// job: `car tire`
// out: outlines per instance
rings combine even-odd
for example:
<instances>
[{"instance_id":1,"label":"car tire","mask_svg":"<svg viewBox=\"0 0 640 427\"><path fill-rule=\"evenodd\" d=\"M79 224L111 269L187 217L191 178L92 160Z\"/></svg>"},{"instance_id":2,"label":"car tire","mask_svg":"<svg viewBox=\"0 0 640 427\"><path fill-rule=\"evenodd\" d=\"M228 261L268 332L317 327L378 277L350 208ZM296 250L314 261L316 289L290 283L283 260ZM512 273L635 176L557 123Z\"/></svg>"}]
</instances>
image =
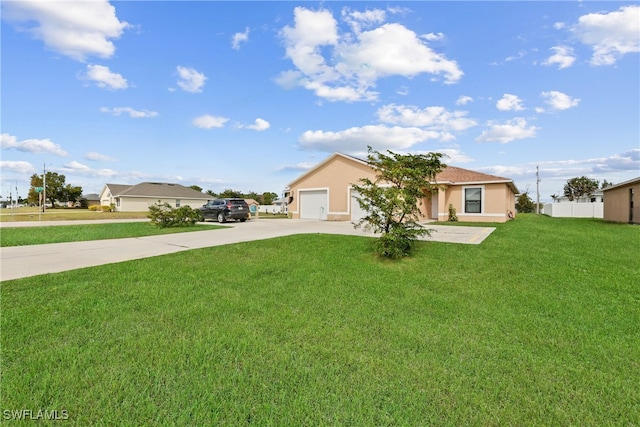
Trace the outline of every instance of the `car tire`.
<instances>
[{"instance_id":1,"label":"car tire","mask_svg":"<svg viewBox=\"0 0 640 427\"><path fill-rule=\"evenodd\" d=\"M225 215L222 213L218 213L218 214L217 218L219 223L225 223L226 221Z\"/></svg>"},{"instance_id":2,"label":"car tire","mask_svg":"<svg viewBox=\"0 0 640 427\"><path fill-rule=\"evenodd\" d=\"M241 217L240 222L244 222L248 219L246 218L242 218Z\"/></svg>"}]
</instances>

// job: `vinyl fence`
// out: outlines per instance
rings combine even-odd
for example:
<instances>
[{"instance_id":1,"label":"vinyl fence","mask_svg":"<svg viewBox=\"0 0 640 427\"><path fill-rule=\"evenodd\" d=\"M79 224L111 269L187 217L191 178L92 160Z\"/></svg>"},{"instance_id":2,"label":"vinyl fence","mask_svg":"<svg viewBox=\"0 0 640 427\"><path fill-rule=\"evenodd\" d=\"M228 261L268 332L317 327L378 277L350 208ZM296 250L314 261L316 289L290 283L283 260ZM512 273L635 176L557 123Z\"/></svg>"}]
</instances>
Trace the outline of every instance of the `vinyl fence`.
<instances>
[{"instance_id":1,"label":"vinyl fence","mask_svg":"<svg viewBox=\"0 0 640 427\"><path fill-rule=\"evenodd\" d=\"M551 203L543 205L543 214L554 217L592 218L603 218L603 209L604 203L600 202L588 203L562 202L560 203Z\"/></svg>"}]
</instances>

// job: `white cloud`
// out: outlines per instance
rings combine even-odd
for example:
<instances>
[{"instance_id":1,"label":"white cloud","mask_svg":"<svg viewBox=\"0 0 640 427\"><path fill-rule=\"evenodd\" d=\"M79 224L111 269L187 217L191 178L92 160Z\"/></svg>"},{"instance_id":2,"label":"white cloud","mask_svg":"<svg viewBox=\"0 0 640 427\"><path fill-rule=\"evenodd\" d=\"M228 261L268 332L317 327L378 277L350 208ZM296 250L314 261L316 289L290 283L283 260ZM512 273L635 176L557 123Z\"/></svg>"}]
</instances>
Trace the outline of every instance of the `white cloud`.
<instances>
[{"instance_id":1,"label":"white cloud","mask_svg":"<svg viewBox=\"0 0 640 427\"><path fill-rule=\"evenodd\" d=\"M71 174L91 177L95 177L108 178L116 176L121 176L121 174L113 170L109 169L93 169L88 166L76 161L72 161L65 164L59 170L67 174Z\"/></svg>"},{"instance_id":2,"label":"white cloud","mask_svg":"<svg viewBox=\"0 0 640 427\"><path fill-rule=\"evenodd\" d=\"M239 32L234 34L232 38L232 48L236 50L240 50L240 44L244 42L247 42L249 38L249 34L250 30L247 26L244 32Z\"/></svg>"},{"instance_id":3,"label":"white cloud","mask_svg":"<svg viewBox=\"0 0 640 427\"><path fill-rule=\"evenodd\" d=\"M261 118L257 118L254 124L253 125L245 126L249 129L255 130L258 131L263 131L269 128L271 124L267 121Z\"/></svg>"},{"instance_id":4,"label":"white cloud","mask_svg":"<svg viewBox=\"0 0 640 427\"><path fill-rule=\"evenodd\" d=\"M456 101L456 105L465 105L469 103L469 102L473 102L473 98L469 96L460 96Z\"/></svg>"},{"instance_id":5,"label":"white cloud","mask_svg":"<svg viewBox=\"0 0 640 427\"><path fill-rule=\"evenodd\" d=\"M516 118L502 124L494 122L488 122L489 129L482 132L482 134L475 140L479 142L492 142L507 143L516 140L534 137L538 128L533 126L529 126L524 118Z\"/></svg>"},{"instance_id":6,"label":"white cloud","mask_svg":"<svg viewBox=\"0 0 640 427\"><path fill-rule=\"evenodd\" d=\"M177 85L185 91L193 93L197 93L201 92L207 78L204 74L199 72L192 68L178 66L177 70L179 78Z\"/></svg>"},{"instance_id":7,"label":"white cloud","mask_svg":"<svg viewBox=\"0 0 640 427\"><path fill-rule=\"evenodd\" d=\"M466 117L467 112L463 111L447 111L444 107L438 106L427 107L422 110L414 106L407 106L390 104L382 107L377 111L378 118L382 122L406 126L426 127L433 130L450 131L461 131L477 125L476 121Z\"/></svg>"},{"instance_id":8,"label":"white cloud","mask_svg":"<svg viewBox=\"0 0 640 427\"><path fill-rule=\"evenodd\" d=\"M399 24L387 23L368 31L362 31L363 26L371 27L384 21L385 14L380 11L354 12L343 10L343 17L351 27L352 31L339 34L338 23L329 10L314 11L303 7L296 7L294 11L294 26L284 26L281 32L286 48L286 55L296 67L295 74L290 71L282 73L277 81L281 83L295 84L315 92L318 97L332 101L375 101L379 95L373 89L379 79L391 76L403 76L409 78L425 73L442 76L446 83L455 83L464 75L456 63L435 52L414 32Z\"/></svg>"},{"instance_id":9,"label":"white cloud","mask_svg":"<svg viewBox=\"0 0 640 427\"><path fill-rule=\"evenodd\" d=\"M545 60L542 64L547 66L558 65L558 69L562 69L570 67L575 62L576 58L573 50L571 47L563 46L555 46L550 49L555 53Z\"/></svg>"},{"instance_id":10,"label":"white cloud","mask_svg":"<svg viewBox=\"0 0 640 427\"><path fill-rule=\"evenodd\" d=\"M33 153L49 153L63 157L68 155L68 153L62 149L59 145L54 143L48 139L29 139L21 141L18 141L16 137L4 132L0 137L0 141L2 149L15 149L19 151Z\"/></svg>"},{"instance_id":11,"label":"white cloud","mask_svg":"<svg viewBox=\"0 0 640 427\"><path fill-rule=\"evenodd\" d=\"M119 107L111 108L104 107L100 108L101 112L110 114L114 116L119 116L124 113L124 114L128 114L131 118L150 118L157 117L158 113L153 111L143 110L136 110L130 107Z\"/></svg>"},{"instance_id":12,"label":"white cloud","mask_svg":"<svg viewBox=\"0 0 640 427\"><path fill-rule=\"evenodd\" d=\"M522 100L518 96L510 94L504 94L502 99L499 100L496 104L497 109L501 111L520 111L525 109L522 105Z\"/></svg>"},{"instance_id":13,"label":"white cloud","mask_svg":"<svg viewBox=\"0 0 640 427\"><path fill-rule=\"evenodd\" d=\"M193 120L193 125L200 128L207 129L216 128L220 128L224 126L224 124L230 119L223 117L219 117L208 115L203 115Z\"/></svg>"},{"instance_id":14,"label":"white cloud","mask_svg":"<svg viewBox=\"0 0 640 427\"><path fill-rule=\"evenodd\" d=\"M640 52L640 16L640 6L635 5L621 6L619 10L607 13L591 13L580 17L577 24L572 27L573 32L581 42L589 46L593 49L591 64L596 66L613 64L625 54Z\"/></svg>"},{"instance_id":15,"label":"white cloud","mask_svg":"<svg viewBox=\"0 0 640 427\"><path fill-rule=\"evenodd\" d=\"M97 56L105 59L114 55L115 47L111 39L118 39L129 24L117 18L115 8L107 0L77 1L70 2L56 1L20 0L16 1L3 2L2 7L3 19L20 23L19 29L31 33L36 39L41 39L48 48L79 61L84 61L87 56Z\"/></svg>"},{"instance_id":16,"label":"white cloud","mask_svg":"<svg viewBox=\"0 0 640 427\"><path fill-rule=\"evenodd\" d=\"M555 110L565 110L574 107L578 105L581 99L573 98L561 92L557 91L550 91L548 92L542 92L541 96L545 98L545 102Z\"/></svg>"},{"instance_id":17,"label":"white cloud","mask_svg":"<svg viewBox=\"0 0 640 427\"><path fill-rule=\"evenodd\" d=\"M318 163L308 162L301 162L296 164L290 165L284 165L277 168L277 172L278 171L290 172L288 171L296 172L302 172L310 169Z\"/></svg>"},{"instance_id":18,"label":"white cloud","mask_svg":"<svg viewBox=\"0 0 640 427\"><path fill-rule=\"evenodd\" d=\"M98 87L116 90L128 88L127 80L120 75L121 74L111 72L109 68L105 66L88 64L86 73L82 78L95 82Z\"/></svg>"},{"instance_id":19,"label":"white cloud","mask_svg":"<svg viewBox=\"0 0 640 427\"><path fill-rule=\"evenodd\" d=\"M10 171L22 174L31 174L37 171L36 170L31 163L23 161L0 161L0 168L4 171Z\"/></svg>"},{"instance_id":20,"label":"white cloud","mask_svg":"<svg viewBox=\"0 0 640 427\"><path fill-rule=\"evenodd\" d=\"M444 161L444 163L449 164L460 164L467 163L473 161L473 159L467 155L463 153L458 149L437 149L432 152L438 152L443 154L447 157Z\"/></svg>"},{"instance_id":21,"label":"white cloud","mask_svg":"<svg viewBox=\"0 0 640 427\"><path fill-rule=\"evenodd\" d=\"M362 127L353 127L339 132L323 131L306 131L299 138L299 145L304 148L329 152L339 151L352 154L365 152L367 146L371 146L375 149L380 150L390 149L395 150L402 150L407 149L419 143L432 139L437 139L441 136L439 132L425 130L415 127L390 127L383 125L370 125Z\"/></svg>"},{"instance_id":22,"label":"white cloud","mask_svg":"<svg viewBox=\"0 0 640 427\"><path fill-rule=\"evenodd\" d=\"M348 8L343 8L341 14L344 21L351 26L352 30L357 33L361 31L363 27L368 28L385 21L386 17L386 11L379 9L368 10L363 12L357 11L352 11Z\"/></svg>"},{"instance_id":23,"label":"white cloud","mask_svg":"<svg viewBox=\"0 0 640 427\"><path fill-rule=\"evenodd\" d=\"M114 161L117 160L109 156L96 152L89 152L84 155L85 160L86 159L92 161Z\"/></svg>"},{"instance_id":24,"label":"white cloud","mask_svg":"<svg viewBox=\"0 0 640 427\"><path fill-rule=\"evenodd\" d=\"M624 172L632 172L637 173L640 168L640 149L636 148L625 152L605 157L571 160L557 160L540 162L540 166L544 168L545 172L559 176L566 176L587 175L611 173Z\"/></svg>"}]
</instances>

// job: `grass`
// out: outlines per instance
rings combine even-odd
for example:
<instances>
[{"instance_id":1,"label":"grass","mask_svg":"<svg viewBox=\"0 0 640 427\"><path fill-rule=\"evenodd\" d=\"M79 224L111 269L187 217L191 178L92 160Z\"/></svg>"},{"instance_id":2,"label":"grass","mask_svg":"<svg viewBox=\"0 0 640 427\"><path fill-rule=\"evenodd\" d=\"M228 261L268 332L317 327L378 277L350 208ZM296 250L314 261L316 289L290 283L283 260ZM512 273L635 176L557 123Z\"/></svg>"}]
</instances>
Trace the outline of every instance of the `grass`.
<instances>
[{"instance_id":1,"label":"grass","mask_svg":"<svg viewBox=\"0 0 640 427\"><path fill-rule=\"evenodd\" d=\"M54 243L124 238L178 233L185 232L209 230L217 228L225 228L225 226L197 224L185 227L160 228L149 222L125 222L121 223L96 224L34 227L17 227L1 228L0 233L0 247L19 246Z\"/></svg>"},{"instance_id":2,"label":"grass","mask_svg":"<svg viewBox=\"0 0 640 427\"><path fill-rule=\"evenodd\" d=\"M351 236L305 235L202 249L147 259L4 282L2 286L2 379L1 410L66 410L71 425L490 425L634 426L640 424L640 269L640 227L592 220L559 219L521 214L515 221L500 225L481 246L419 242L412 257L396 262L382 261L371 253L371 239Z\"/></svg>"},{"instance_id":3,"label":"grass","mask_svg":"<svg viewBox=\"0 0 640 427\"><path fill-rule=\"evenodd\" d=\"M39 212L37 207L23 207L15 209L0 209L0 222L45 221L72 220L134 219L141 219L148 218L148 211L140 212L104 212L90 211L86 209L47 208L44 213Z\"/></svg>"}]
</instances>

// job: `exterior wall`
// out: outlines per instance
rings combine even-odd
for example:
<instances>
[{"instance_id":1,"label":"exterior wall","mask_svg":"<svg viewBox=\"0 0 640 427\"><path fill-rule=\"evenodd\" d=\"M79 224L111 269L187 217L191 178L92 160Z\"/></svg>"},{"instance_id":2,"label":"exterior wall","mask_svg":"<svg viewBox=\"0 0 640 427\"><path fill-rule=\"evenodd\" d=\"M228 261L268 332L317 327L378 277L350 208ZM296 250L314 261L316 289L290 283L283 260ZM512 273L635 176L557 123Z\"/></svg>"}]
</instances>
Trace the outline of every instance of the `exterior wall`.
<instances>
[{"instance_id":1,"label":"exterior wall","mask_svg":"<svg viewBox=\"0 0 640 427\"><path fill-rule=\"evenodd\" d=\"M327 221L347 221L351 219L351 184L358 184L359 179L364 178L375 179L375 173L368 165L352 161L341 156L336 156L328 162L293 184L290 189L294 199L288 206L288 210L293 218L300 218L299 200L300 201L300 190L327 190L328 195Z\"/></svg>"},{"instance_id":2,"label":"exterior wall","mask_svg":"<svg viewBox=\"0 0 640 427\"><path fill-rule=\"evenodd\" d=\"M471 222L505 222L509 220L508 212L515 214L516 196L506 183L486 183L482 184L448 185L440 185L440 190L430 197L425 192L425 197L419 207L424 219L444 221L448 221L448 208L450 203L454 206L459 220ZM368 165L357 162L341 156L337 156L290 185L290 190L293 200L288 206L292 218L300 218L299 204L301 191L308 190L326 190L328 194L327 220L340 221L346 221L351 220L351 191L352 184L357 184L361 178L375 179L375 173ZM464 194L463 189L467 187L477 187L482 188L482 213L464 213Z\"/></svg>"},{"instance_id":3,"label":"exterior wall","mask_svg":"<svg viewBox=\"0 0 640 427\"><path fill-rule=\"evenodd\" d=\"M640 181L635 181L625 185L621 185L610 190L606 189L604 193L604 212L603 217L605 221L640 224ZM631 209L630 190L633 190L633 209ZM630 215L632 215L632 221L630 221Z\"/></svg>"},{"instance_id":4,"label":"exterior wall","mask_svg":"<svg viewBox=\"0 0 640 427\"><path fill-rule=\"evenodd\" d=\"M119 204L117 200L113 201L116 205L115 211L124 212L136 212L147 211L150 206L158 202L162 203L166 203L175 208L176 207L176 198L141 197L122 197ZM196 209L206 203L206 200L186 199L180 199L180 207L185 206L189 206Z\"/></svg>"},{"instance_id":5,"label":"exterior wall","mask_svg":"<svg viewBox=\"0 0 640 427\"><path fill-rule=\"evenodd\" d=\"M553 217L593 218L603 218L603 203L598 202L590 203L561 202L559 203L551 203L543 205L543 214Z\"/></svg>"},{"instance_id":6,"label":"exterior wall","mask_svg":"<svg viewBox=\"0 0 640 427\"><path fill-rule=\"evenodd\" d=\"M508 212L512 212L515 217L515 195L505 183L497 183L493 184L481 184L449 185L445 192L439 192L438 197L438 221L448 221L448 210L450 203L456 210L456 214L459 221L472 222L504 222L509 221ZM466 213L464 210L464 188L480 188L483 190L482 197L482 206L481 213Z\"/></svg>"}]
</instances>

